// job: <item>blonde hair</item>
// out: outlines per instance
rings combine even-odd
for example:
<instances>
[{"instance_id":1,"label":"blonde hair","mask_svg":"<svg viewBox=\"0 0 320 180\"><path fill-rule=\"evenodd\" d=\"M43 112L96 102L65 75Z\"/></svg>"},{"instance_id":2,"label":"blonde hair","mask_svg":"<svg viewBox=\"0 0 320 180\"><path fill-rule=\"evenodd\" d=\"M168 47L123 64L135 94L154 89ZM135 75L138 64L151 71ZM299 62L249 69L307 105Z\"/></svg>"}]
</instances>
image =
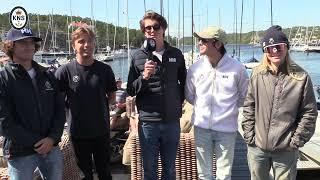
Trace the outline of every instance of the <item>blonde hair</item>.
<instances>
[{"instance_id":1,"label":"blonde hair","mask_svg":"<svg viewBox=\"0 0 320 180\"><path fill-rule=\"evenodd\" d=\"M71 38L72 45L74 45L76 39L77 40L81 35L85 35L84 34L89 36L89 37L94 39L95 41L95 34L91 28L87 27L80 27L74 31L71 36L72 40Z\"/></svg>"},{"instance_id":2,"label":"blonde hair","mask_svg":"<svg viewBox=\"0 0 320 180\"><path fill-rule=\"evenodd\" d=\"M286 69L289 75L290 76L294 79L299 81L303 80L303 74L305 74L305 71L293 61L287 50L287 53L285 57L284 62L286 65ZM267 53L264 53L260 65L258 65L255 69L255 73L264 72L268 71L269 69L272 73L276 73L276 71L271 65L271 63L266 54Z\"/></svg>"}]
</instances>

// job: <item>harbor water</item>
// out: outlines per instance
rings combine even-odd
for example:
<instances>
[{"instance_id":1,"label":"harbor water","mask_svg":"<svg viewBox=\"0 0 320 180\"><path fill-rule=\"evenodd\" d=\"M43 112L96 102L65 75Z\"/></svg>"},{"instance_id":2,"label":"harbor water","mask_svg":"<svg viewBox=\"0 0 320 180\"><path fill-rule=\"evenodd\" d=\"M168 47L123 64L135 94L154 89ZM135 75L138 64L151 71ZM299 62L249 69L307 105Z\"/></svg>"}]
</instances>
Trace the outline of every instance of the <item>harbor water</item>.
<instances>
[{"instance_id":1,"label":"harbor water","mask_svg":"<svg viewBox=\"0 0 320 180\"><path fill-rule=\"evenodd\" d=\"M290 52L291 56L292 59L299 65L303 68L310 74L312 81L314 85L320 85L320 53L314 53L294 52ZM128 71L130 64L129 63L128 57L119 57L110 62L107 62L112 68L114 72L116 77L120 77L125 82L127 81ZM241 61L246 61L254 56L256 59L260 61L262 57L263 53L261 47L259 47L248 45L240 45L240 56L239 56ZM227 45L226 48L227 49L227 53L231 55L234 49L238 50L239 46L237 47L233 45ZM185 46L184 51L184 52L188 52L191 50L191 46ZM131 50L131 53L135 51L136 50Z\"/></svg>"}]
</instances>

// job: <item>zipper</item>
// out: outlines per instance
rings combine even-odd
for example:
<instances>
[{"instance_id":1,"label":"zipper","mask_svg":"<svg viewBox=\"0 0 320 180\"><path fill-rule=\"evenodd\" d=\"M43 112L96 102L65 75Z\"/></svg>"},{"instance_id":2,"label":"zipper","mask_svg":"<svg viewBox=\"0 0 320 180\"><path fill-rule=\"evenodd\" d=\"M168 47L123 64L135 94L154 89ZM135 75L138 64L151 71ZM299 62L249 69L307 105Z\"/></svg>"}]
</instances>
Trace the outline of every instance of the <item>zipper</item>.
<instances>
[{"instance_id":1,"label":"zipper","mask_svg":"<svg viewBox=\"0 0 320 180\"><path fill-rule=\"evenodd\" d=\"M276 99L277 99L279 95L277 95L277 92L276 94L278 83L279 85L280 76L278 76L275 83L274 84L273 95L271 104L272 108L271 106L270 117L270 121L269 121L267 134L266 141L266 147L267 151L269 149L268 144L269 144L268 142L269 138L268 140L271 125L273 120L273 115L275 103L274 104L275 100ZM272 145L271 148L272 150Z\"/></svg>"},{"instance_id":2,"label":"zipper","mask_svg":"<svg viewBox=\"0 0 320 180\"><path fill-rule=\"evenodd\" d=\"M212 119L208 122L210 122L210 129L213 129L213 116L212 118L213 114L213 110L214 104L213 106L214 102L213 104L214 99L215 87L215 70L216 69L212 68L214 70L210 71L213 73L212 80L212 97L211 102L210 115L210 119Z\"/></svg>"},{"instance_id":3,"label":"zipper","mask_svg":"<svg viewBox=\"0 0 320 180\"><path fill-rule=\"evenodd\" d=\"M41 118L42 120L41 113L41 109L40 98L41 94L40 96L40 91L38 87L38 84L36 84L36 88L35 85L33 83L31 78L28 73L23 67L19 67L22 71L28 80L32 87L33 91L33 93L37 106L36 105L37 113L38 117L40 121L39 120L40 133L42 129L42 125ZM35 71L36 74L34 78L35 78L35 83L37 83L37 80L36 77L39 72L36 72L36 69L33 67ZM38 90L38 94L37 96L37 92ZM35 89L38 88L37 90Z\"/></svg>"}]
</instances>

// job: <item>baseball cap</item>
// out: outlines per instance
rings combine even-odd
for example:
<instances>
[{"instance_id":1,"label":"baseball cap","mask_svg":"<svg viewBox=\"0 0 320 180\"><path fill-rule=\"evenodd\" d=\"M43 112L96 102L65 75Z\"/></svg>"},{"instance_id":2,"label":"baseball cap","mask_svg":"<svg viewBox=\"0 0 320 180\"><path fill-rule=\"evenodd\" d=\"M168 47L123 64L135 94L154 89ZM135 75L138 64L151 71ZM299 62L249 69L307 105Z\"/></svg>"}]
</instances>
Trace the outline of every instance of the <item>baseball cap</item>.
<instances>
[{"instance_id":1,"label":"baseball cap","mask_svg":"<svg viewBox=\"0 0 320 180\"><path fill-rule=\"evenodd\" d=\"M24 28L19 30L17 29L11 28L8 32L6 38L4 39L11 41L16 41L28 38L33 38L35 42L42 41L42 39L33 35L32 30L29 28Z\"/></svg>"},{"instance_id":2,"label":"baseball cap","mask_svg":"<svg viewBox=\"0 0 320 180\"><path fill-rule=\"evenodd\" d=\"M227 39L226 32L222 29L220 27L214 26L210 26L204 29L200 32L194 32L193 35L198 38L209 39L215 39L219 41L220 41L225 44L227 43Z\"/></svg>"}]
</instances>

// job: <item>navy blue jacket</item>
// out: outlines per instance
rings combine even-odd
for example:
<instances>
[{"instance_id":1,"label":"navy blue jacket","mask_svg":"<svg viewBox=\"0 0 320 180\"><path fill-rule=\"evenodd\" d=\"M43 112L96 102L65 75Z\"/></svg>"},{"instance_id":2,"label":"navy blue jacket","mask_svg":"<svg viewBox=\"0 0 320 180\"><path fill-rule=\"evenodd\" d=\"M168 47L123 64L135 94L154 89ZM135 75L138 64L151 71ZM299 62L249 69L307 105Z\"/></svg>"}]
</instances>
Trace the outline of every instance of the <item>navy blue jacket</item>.
<instances>
[{"instance_id":1,"label":"navy blue jacket","mask_svg":"<svg viewBox=\"0 0 320 180\"><path fill-rule=\"evenodd\" d=\"M153 60L157 62L156 72L147 81L142 78L144 69L144 65L148 56L146 51L143 47L135 52L131 56L131 65L129 72L127 86L127 91L130 96L136 96L136 103L139 114L140 121L179 121L182 114L182 104L185 98L184 95L184 88L186 77L186 70L184 57L179 49L169 46L169 44L165 42L165 50L162 56L162 62L155 56L153 56Z\"/></svg>"},{"instance_id":2,"label":"navy blue jacket","mask_svg":"<svg viewBox=\"0 0 320 180\"><path fill-rule=\"evenodd\" d=\"M63 131L65 120L65 115L63 97L58 91L57 82L54 76L50 71L33 61L32 65L36 73L35 80L35 85L34 85L28 73L21 65L11 62L7 63L0 71L0 134L5 137L4 149L4 155L9 156L23 156L35 153L34 148L34 144L45 137L49 137L54 139L56 146L60 140Z\"/></svg>"}]
</instances>

